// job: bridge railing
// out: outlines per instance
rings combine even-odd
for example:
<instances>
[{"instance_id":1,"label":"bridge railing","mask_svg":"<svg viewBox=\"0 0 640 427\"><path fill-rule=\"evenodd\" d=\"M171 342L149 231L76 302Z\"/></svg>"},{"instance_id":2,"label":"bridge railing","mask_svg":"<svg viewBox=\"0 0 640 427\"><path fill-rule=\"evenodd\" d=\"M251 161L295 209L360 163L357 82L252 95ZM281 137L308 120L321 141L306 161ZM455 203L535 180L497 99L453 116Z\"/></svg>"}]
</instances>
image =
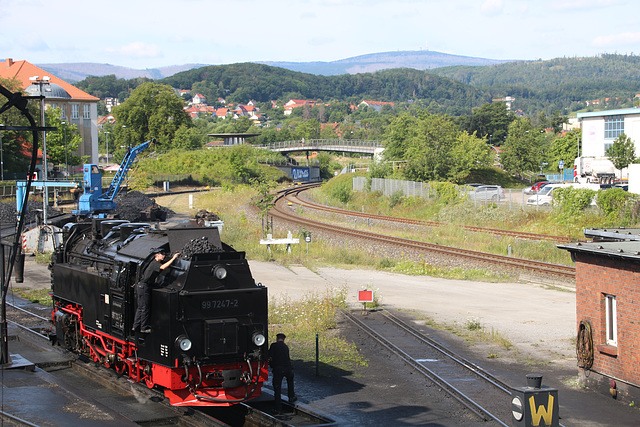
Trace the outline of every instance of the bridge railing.
<instances>
[{"instance_id":1,"label":"bridge railing","mask_svg":"<svg viewBox=\"0 0 640 427\"><path fill-rule=\"evenodd\" d=\"M300 140L296 140L277 142L259 145L254 145L254 147L275 150L300 149L300 150L311 149L314 147L321 147L332 146L347 147L382 148L382 141L378 140L346 139L302 139Z\"/></svg>"}]
</instances>

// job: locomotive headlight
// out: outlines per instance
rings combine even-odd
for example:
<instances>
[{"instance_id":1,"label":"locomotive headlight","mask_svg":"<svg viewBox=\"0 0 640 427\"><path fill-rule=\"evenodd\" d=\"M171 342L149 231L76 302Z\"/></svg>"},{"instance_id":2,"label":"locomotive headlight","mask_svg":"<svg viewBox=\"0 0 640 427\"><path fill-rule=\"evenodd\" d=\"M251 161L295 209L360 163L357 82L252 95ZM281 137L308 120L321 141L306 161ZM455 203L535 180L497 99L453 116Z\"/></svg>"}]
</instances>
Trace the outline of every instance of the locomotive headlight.
<instances>
[{"instance_id":1,"label":"locomotive headlight","mask_svg":"<svg viewBox=\"0 0 640 427\"><path fill-rule=\"evenodd\" d=\"M264 335L262 333L256 332L255 332L252 337L253 343L257 346L261 346L265 343L266 339Z\"/></svg>"},{"instance_id":2,"label":"locomotive headlight","mask_svg":"<svg viewBox=\"0 0 640 427\"><path fill-rule=\"evenodd\" d=\"M181 351L185 352L190 350L192 346L192 343L190 339L183 335L181 335L176 339L175 343L177 348Z\"/></svg>"},{"instance_id":3,"label":"locomotive headlight","mask_svg":"<svg viewBox=\"0 0 640 427\"><path fill-rule=\"evenodd\" d=\"M226 268L220 266L216 266L213 271L214 276L218 279L221 280L225 279L227 276L227 272Z\"/></svg>"}]
</instances>

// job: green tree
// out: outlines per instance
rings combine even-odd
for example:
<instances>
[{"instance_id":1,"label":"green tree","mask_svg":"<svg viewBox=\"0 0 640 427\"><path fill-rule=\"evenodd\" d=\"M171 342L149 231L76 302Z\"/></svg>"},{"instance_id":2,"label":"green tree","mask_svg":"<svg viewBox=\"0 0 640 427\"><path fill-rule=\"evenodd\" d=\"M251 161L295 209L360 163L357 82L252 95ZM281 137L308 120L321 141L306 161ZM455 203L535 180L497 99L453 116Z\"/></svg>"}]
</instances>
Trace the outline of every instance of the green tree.
<instances>
[{"instance_id":1,"label":"green tree","mask_svg":"<svg viewBox=\"0 0 640 427\"><path fill-rule=\"evenodd\" d=\"M405 114L393 120L388 128L385 140L385 158L389 160L406 160L407 166L403 170L403 174L407 179L419 181L428 181L452 179L460 179L461 175L466 175L464 171L468 172L470 164L476 164L477 158L473 158L473 153L460 159L465 149L470 150L474 153L486 153L487 157L481 156L481 161L488 157L488 148L485 143L480 144L473 140L478 138L461 132L451 120L443 115L435 115L420 111L416 117Z\"/></svg>"},{"instance_id":2,"label":"green tree","mask_svg":"<svg viewBox=\"0 0 640 427\"><path fill-rule=\"evenodd\" d=\"M324 151L319 152L316 158L319 164L319 170L321 178L330 178L333 176L330 169L332 158L330 154Z\"/></svg>"},{"instance_id":3,"label":"green tree","mask_svg":"<svg viewBox=\"0 0 640 427\"><path fill-rule=\"evenodd\" d=\"M32 133L28 131L21 131L7 130L1 132L3 148L3 175L9 172L25 174L21 178L26 178L26 172L29 166L31 156L32 144ZM29 122L16 107L12 107L0 114L0 123L9 126L29 126ZM22 92L22 85L18 80L14 79L9 80L0 78L0 84L12 93L17 93ZM40 124L38 103L33 101L28 103L28 108L38 125ZM4 106L8 100L2 95L0 95L0 106ZM41 148L42 141L40 140L39 148Z\"/></svg>"},{"instance_id":4,"label":"green tree","mask_svg":"<svg viewBox=\"0 0 640 427\"><path fill-rule=\"evenodd\" d=\"M121 157L128 147L137 145L145 141L155 138L157 142L157 149L162 150L170 149L176 132L181 126L192 127L191 117L183 110L184 102L173 90L170 86L147 82L136 88L128 99L120 105L113 108L113 115L120 126L115 128L114 142L117 154Z\"/></svg>"},{"instance_id":5,"label":"green tree","mask_svg":"<svg viewBox=\"0 0 640 427\"><path fill-rule=\"evenodd\" d=\"M59 108L54 109L48 108L45 111L45 119L48 126L58 128L54 131L49 131L46 136L47 152L48 161L50 165L67 165L70 171L74 165L78 165L83 161L80 157L73 154L78 148L82 141L77 125L73 125L66 121L63 123L61 119L61 112Z\"/></svg>"},{"instance_id":6,"label":"green tree","mask_svg":"<svg viewBox=\"0 0 640 427\"><path fill-rule=\"evenodd\" d=\"M506 103L502 102L487 103L473 110L472 116L461 116L459 119L462 129L467 131L470 134L476 133L478 137L482 138L486 137L490 145L499 146L503 143L508 133L509 125L516 118L515 114L507 109Z\"/></svg>"},{"instance_id":7,"label":"green tree","mask_svg":"<svg viewBox=\"0 0 640 427\"><path fill-rule=\"evenodd\" d=\"M450 152L450 163L448 179L456 183L463 183L472 170L482 166L490 166L495 158L494 152L484 139L477 138L475 134L470 135L466 132L460 132Z\"/></svg>"},{"instance_id":8,"label":"green tree","mask_svg":"<svg viewBox=\"0 0 640 427\"><path fill-rule=\"evenodd\" d=\"M233 178L236 178L243 182L250 178L252 174L251 169L248 164L252 154L251 147L243 144L244 145L237 145L231 148L230 147L229 162Z\"/></svg>"},{"instance_id":9,"label":"green tree","mask_svg":"<svg viewBox=\"0 0 640 427\"><path fill-rule=\"evenodd\" d=\"M553 139L550 146L550 151L547 157L549 163L558 166L561 160L564 164L564 168L571 168L578 153L579 135L578 131L573 131L561 136Z\"/></svg>"},{"instance_id":10,"label":"green tree","mask_svg":"<svg viewBox=\"0 0 640 427\"><path fill-rule=\"evenodd\" d=\"M605 152L606 156L610 158L615 167L621 171L624 168L636 161L635 151L635 147L633 142L625 133L621 134Z\"/></svg>"},{"instance_id":11,"label":"green tree","mask_svg":"<svg viewBox=\"0 0 640 427\"><path fill-rule=\"evenodd\" d=\"M520 174L535 171L540 167L542 160L542 141L539 133L532 128L531 123L529 119L519 119L512 122L509 128L509 133L500 153L500 159L503 166L508 172Z\"/></svg>"},{"instance_id":12,"label":"green tree","mask_svg":"<svg viewBox=\"0 0 640 427\"><path fill-rule=\"evenodd\" d=\"M202 148L203 144L203 134L193 127L182 126L176 131L172 145L172 148L179 149L186 149L188 150Z\"/></svg>"},{"instance_id":13,"label":"green tree","mask_svg":"<svg viewBox=\"0 0 640 427\"><path fill-rule=\"evenodd\" d=\"M275 194L271 192L277 184L274 181L260 178L251 178L251 186L256 190L257 194L252 200L252 202L258 209L262 224L263 224L263 236L274 230L271 230L269 221L264 221L269 211L275 204Z\"/></svg>"}]
</instances>

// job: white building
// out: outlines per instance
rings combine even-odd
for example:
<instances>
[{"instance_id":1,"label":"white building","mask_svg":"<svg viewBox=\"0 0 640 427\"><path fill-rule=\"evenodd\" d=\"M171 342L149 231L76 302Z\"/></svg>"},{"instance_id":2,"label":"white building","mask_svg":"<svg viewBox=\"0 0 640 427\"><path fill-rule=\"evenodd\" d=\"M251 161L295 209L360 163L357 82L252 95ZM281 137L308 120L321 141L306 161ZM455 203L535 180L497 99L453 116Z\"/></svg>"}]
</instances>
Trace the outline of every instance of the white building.
<instances>
[{"instance_id":1,"label":"white building","mask_svg":"<svg viewBox=\"0 0 640 427\"><path fill-rule=\"evenodd\" d=\"M636 150L636 156L640 157L640 108L623 109L583 113L578 113L577 116L581 123L582 133L582 145L581 156L605 156L605 152L622 133L626 134L634 143Z\"/></svg>"}]
</instances>

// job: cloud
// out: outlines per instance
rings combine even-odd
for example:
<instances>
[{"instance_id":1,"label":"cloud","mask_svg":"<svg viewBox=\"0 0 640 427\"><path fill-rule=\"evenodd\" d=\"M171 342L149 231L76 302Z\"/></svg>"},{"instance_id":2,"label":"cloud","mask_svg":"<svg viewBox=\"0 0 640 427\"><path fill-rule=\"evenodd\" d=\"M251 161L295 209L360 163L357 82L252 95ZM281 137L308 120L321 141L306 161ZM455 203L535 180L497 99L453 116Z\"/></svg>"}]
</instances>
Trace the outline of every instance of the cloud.
<instances>
[{"instance_id":1,"label":"cloud","mask_svg":"<svg viewBox=\"0 0 640 427\"><path fill-rule=\"evenodd\" d=\"M614 48L623 45L637 44L640 43L640 32L625 32L625 33L606 35L597 37L592 41L592 45L597 47L610 48Z\"/></svg>"},{"instance_id":2,"label":"cloud","mask_svg":"<svg viewBox=\"0 0 640 427\"><path fill-rule=\"evenodd\" d=\"M481 7L482 12L486 15L493 16L498 14L502 12L503 8L503 0L485 0Z\"/></svg>"},{"instance_id":3,"label":"cloud","mask_svg":"<svg viewBox=\"0 0 640 427\"><path fill-rule=\"evenodd\" d=\"M137 58L157 58L163 56L160 48L154 44L149 44L142 42L131 42L131 43L115 48L108 47L106 50L109 54L114 54L126 57Z\"/></svg>"}]
</instances>

